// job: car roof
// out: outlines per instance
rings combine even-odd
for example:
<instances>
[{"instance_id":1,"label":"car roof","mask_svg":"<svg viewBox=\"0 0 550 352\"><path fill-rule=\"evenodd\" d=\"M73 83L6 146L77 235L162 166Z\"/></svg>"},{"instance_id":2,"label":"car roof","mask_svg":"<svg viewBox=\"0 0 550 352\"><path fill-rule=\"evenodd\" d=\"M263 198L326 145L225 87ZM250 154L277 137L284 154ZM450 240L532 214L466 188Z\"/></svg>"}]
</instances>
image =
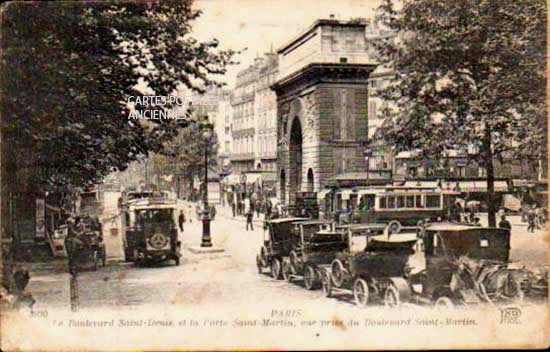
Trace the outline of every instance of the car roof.
<instances>
[{"instance_id":1,"label":"car roof","mask_svg":"<svg viewBox=\"0 0 550 352\"><path fill-rule=\"evenodd\" d=\"M502 230L501 228L491 227L482 227L468 224L454 223L435 223L433 224L428 224L426 228L427 231L465 231L474 229L493 230Z\"/></svg>"},{"instance_id":2,"label":"car roof","mask_svg":"<svg viewBox=\"0 0 550 352\"><path fill-rule=\"evenodd\" d=\"M331 222L327 220L309 220L311 221L306 221L299 223L305 225L322 224L327 224Z\"/></svg>"},{"instance_id":3,"label":"car roof","mask_svg":"<svg viewBox=\"0 0 550 352\"><path fill-rule=\"evenodd\" d=\"M295 217L291 217L289 218L280 218L268 220L266 220L270 223L276 224L283 223L298 221L307 221L311 219L307 218L301 218Z\"/></svg>"},{"instance_id":4,"label":"car roof","mask_svg":"<svg viewBox=\"0 0 550 352\"><path fill-rule=\"evenodd\" d=\"M381 223L370 223L368 224L365 223L361 224L354 224L338 225L337 228L340 229L345 230L349 229L352 230L371 229L375 228L376 229L380 228L384 228L388 225L387 224Z\"/></svg>"},{"instance_id":5,"label":"car roof","mask_svg":"<svg viewBox=\"0 0 550 352\"><path fill-rule=\"evenodd\" d=\"M165 204L162 203L158 204L137 204L132 207L133 210L146 210L165 209L175 209L177 208L176 204L168 203L169 204L163 203Z\"/></svg>"}]
</instances>

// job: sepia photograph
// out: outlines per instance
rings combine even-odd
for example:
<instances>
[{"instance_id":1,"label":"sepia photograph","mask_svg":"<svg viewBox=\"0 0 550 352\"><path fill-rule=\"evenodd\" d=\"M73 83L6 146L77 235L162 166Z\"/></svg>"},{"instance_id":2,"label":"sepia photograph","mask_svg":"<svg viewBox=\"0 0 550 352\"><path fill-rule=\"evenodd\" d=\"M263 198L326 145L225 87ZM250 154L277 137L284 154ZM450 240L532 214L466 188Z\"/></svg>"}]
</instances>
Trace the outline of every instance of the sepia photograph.
<instances>
[{"instance_id":1,"label":"sepia photograph","mask_svg":"<svg viewBox=\"0 0 550 352\"><path fill-rule=\"evenodd\" d=\"M356 350L541 349L550 347L549 275L547 58L548 6L545 0L105 0L91 1L0 1L0 225L2 284L0 288L0 349L8 351Z\"/></svg>"}]
</instances>

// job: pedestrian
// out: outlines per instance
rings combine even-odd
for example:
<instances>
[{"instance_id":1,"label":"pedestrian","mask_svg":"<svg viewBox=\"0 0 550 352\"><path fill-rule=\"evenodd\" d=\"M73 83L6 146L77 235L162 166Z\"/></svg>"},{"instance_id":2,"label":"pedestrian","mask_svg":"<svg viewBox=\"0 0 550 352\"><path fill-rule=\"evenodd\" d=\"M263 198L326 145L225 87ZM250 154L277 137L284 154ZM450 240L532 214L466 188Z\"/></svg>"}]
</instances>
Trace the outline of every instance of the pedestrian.
<instances>
[{"instance_id":1,"label":"pedestrian","mask_svg":"<svg viewBox=\"0 0 550 352\"><path fill-rule=\"evenodd\" d=\"M276 206L277 214L278 212L279 217L283 217L284 216L283 205L280 203L279 202Z\"/></svg>"},{"instance_id":2,"label":"pedestrian","mask_svg":"<svg viewBox=\"0 0 550 352\"><path fill-rule=\"evenodd\" d=\"M505 215L502 215L501 217L501 221L499 222L498 227L500 228L509 229L507 230L511 231L511 225L509 221L507 220Z\"/></svg>"},{"instance_id":3,"label":"pedestrian","mask_svg":"<svg viewBox=\"0 0 550 352\"><path fill-rule=\"evenodd\" d=\"M212 205L210 208L210 212L211 220L215 220L214 219L216 215L216 209L215 205Z\"/></svg>"},{"instance_id":4,"label":"pedestrian","mask_svg":"<svg viewBox=\"0 0 550 352\"><path fill-rule=\"evenodd\" d=\"M258 219L260 217L261 205L261 200L258 198L255 203L255 208L257 215Z\"/></svg>"},{"instance_id":5,"label":"pedestrian","mask_svg":"<svg viewBox=\"0 0 550 352\"><path fill-rule=\"evenodd\" d=\"M536 227L535 220L535 215L534 206L533 209L530 209L527 214L528 226L527 231L530 232L534 233L535 227Z\"/></svg>"},{"instance_id":6,"label":"pedestrian","mask_svg":"<svg viewBox=\"0 0 550 352\"><path fill-rule=\"evenodd\" d=\"M184 226L183 226L186 220L185 217L185 213L184 215L183 208L180 212L178 219L179 226L180 230L180 232L183 232L184 230Z\"/></svg>"},{"instance_id":7,"label":"pedestrian","mask_svg":"<svg viewBox=\"0 0 550 352\"><path fill-rule=\"evenodd\" d=\"M534 211L535 213L535 220L536 228L538 229L542 229L542 210L540 207L536 207Z\"/></svg>"},{"instance_id":8,"label":"pedestrian","mask_svg":"<svg viewBox=\"0 0 550 352\"><path fill-rule=\"evenodd\" d=\"M253 210L252 203L249 198L246 198L245 201L245 205L246 225L246 230L247 232L249 228L249 226L252 231L254 230L253 225L253 221L252 223L253 217Z\"/></svg>"},{"instance_id":9,"label":"pedestrian","mask_svg":"<svg viewBox=\"0 0 550 352\"><path fill-rule=\"evenodd\" d=\"M78 237L81 227L80 222L80 218L76 217L75 219L70 221L69 223L67 236L64 241L64 244L67 252L69 273L73 276L77 274L77 260L78 252L83 243Z\"/></svg>"},{"instance_id":10,"label":"pedestrian","mask_svg":"<svg viewBox=\"0 0 550 352\"><path fill-rule=\"evenodd\" d=\"M272 211L272 205L270 200L268 199L266 199L265 210L265 218L268 219L270 218Z\"/></svg>"}]
</instances>

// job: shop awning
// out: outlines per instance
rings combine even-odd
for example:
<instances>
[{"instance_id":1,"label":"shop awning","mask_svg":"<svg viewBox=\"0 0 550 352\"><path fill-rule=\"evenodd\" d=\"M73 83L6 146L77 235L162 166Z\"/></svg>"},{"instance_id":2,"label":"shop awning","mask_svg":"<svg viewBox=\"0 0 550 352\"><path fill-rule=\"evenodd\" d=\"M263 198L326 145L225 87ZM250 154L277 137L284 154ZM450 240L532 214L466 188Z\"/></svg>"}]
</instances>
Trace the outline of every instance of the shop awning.
<instances>
[{"instance_id":1,"label":"shop awning","mask_svg":"<svg viewBox=\"0 0 550 352\"><path fill-rule=\"evenodd\" d=\"M229 185L233 185L240 184L240 175L232 174L226 176L222 179L222 183Z\"/></svg>"},{"instance_id":2,"label":"shop awning","mask_svg":"<svg viewBox=\"0 0 550 352\"><path fill-rule=\"evenodd\" d=\"M430 188L434 188L438 187L438 182L440 181L418 181L410 180L405 182L404 187L412 187L410 188L417 187Z\"/></svg>"},{"instance_id":3,"label":"shop awning","mask_svg":"<svg viewBox=\"0 0 550 352\"><path fill-rule=\"evenodd\" d=\"M532 180L522 179L513 179L512 181L512 185L515 187L534 187L535 185L535 184Z\"/></svg>"},{"instance_id":4,"label":"shop awning","mask_svg":"<svg viewBox=\"0 0 550 352\"><path fill-rule=\"evenodd\" d=\"M459 181L460 192L468 192L472 193L479 192L487 192L487 181ZM494 192L508 192L508 183L505 181L494 181Z\"/></svg>"},{"instance_id":5,"label":"shop awning","mask_svg":"<svg viewBox=\"0 0 550 352\"><path fill-rule=\"evenodd\" d=\"M246 183L248 184L257 182L261 182L262 176L262 174L258 173L247 173L246 176Z\"/></svg>"}]
</instances>

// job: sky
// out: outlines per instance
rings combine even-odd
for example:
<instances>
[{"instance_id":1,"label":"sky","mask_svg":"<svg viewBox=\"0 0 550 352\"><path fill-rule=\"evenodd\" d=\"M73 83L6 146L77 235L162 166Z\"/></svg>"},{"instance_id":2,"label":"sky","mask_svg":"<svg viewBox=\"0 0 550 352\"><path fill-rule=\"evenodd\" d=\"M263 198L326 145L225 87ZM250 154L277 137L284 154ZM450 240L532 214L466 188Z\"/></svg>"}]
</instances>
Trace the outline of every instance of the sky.
<instances>
[{"instance_id":1,"label":"sky","mask_svg":"<svg viewBox=\"0 0 550 352\"><path fill-rule=\"evenodd\" d=\"M254 57L270 51L271 47L274 51L295 37L308 27L317 19L323 18L327 20L332 13L337 19L346 20L353 17L372 17L375 9L382 0L195 0L195 6L204 12L196 21L193 26L194 36L200 40L219 39L221 49L247 50L235 59L241 64L229 67L227 74L220 79L228 84L227 88L233 89L237 72L245 68L253 62Z\"/></svg>"}]
</instances>

